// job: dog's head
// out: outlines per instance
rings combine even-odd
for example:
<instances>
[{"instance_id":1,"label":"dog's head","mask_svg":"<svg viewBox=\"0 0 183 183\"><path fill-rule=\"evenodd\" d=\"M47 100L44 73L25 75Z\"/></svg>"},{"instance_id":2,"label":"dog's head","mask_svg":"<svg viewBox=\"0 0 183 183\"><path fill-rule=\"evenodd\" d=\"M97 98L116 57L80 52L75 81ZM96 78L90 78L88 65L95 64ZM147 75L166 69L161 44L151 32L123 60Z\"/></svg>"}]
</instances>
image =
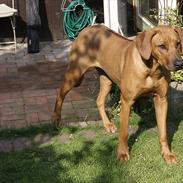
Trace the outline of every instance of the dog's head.
<instances>
[{"instance_id":1,"label":"dog's head","mask_svg":"<svg viewBox=\"0 0 183 183\"><path fill-rule=\"evenodd\" d=\"M138 49L141 56L144 60L149 60L151 56L156 59L158 63L166 68L166 69L171 70L177 70L183 68L183 61L181 57L181 53L183 52L183 31L182 29L169 26L158 26L158 27L151 29L140 34L139 34L135 40L137 48Z\"/></svg>"}]
</instances>

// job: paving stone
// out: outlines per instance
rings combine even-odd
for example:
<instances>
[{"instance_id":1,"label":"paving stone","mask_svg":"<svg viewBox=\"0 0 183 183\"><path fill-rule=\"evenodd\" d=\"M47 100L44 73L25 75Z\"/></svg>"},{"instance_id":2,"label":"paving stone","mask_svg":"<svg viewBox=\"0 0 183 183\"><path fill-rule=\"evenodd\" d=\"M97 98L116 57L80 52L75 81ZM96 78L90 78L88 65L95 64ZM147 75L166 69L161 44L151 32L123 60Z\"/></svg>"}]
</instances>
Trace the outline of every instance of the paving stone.
<instances>
[{"instance_id":1,"label":"paving stone","mask_svg":"<svg viewBox=\"0 0 183 183\"><path fill-rule=\"evenodd\" d=\"M88 100L89 100L89 97L85 96L78 92L74 90L70 92L69 95L71 100L74 101Z\"/></svg>"},{"instance_id":2,"label":"paving stone","mask_svg":"<svg viewBox=\"0 0 183 183\"><path fill-rule=\"evenodd\" d=\"M0 67L0 73L7 73L7 68L5 67Z\"/></svg>"},{"instance_id":3,"label":"paving stone","mask_svg":"<svg viewBox=\"0 0 183 183\"><path fill-rule=\"evenodd\" d=\"M38 118L40 122L43 121L50 121L51 119L51 115L49 111L49 109L45 109L47 110L42 111L44 110L38 112Z\"/></svg>"},{"instance_id":4,"label":"paving stone","mask_svg":"<svg viewBox=\"0 0 183 183\"><path fill-rule=\"evenodd\" d=\"M96 132L95 132L92 130L83 130L80 134L84 137L89 140L94 139L96 136Z\"/></svg>"},{"instance_id":5,"label":"paving stone","mask_svg":"<svg viewBox=\"0 0 183 183\"><path fill-rule=\"evenodd\" d=\"M55 55L51 54L47 55L45 57L47 61L53 61L53 62L57 61L55 57Z\"/></svg>"},{"instance_id":6,"label":"paving stone","mask_svg":"<svg viewBox=\"0 0 183 183\"><path fill-rule=\"evenodd\" d=\"M25 119L22 118L22 119L9 120L5 118L4 120L1 120L1 123L0 128L3 129L8 129L12 128L15 129L22 128L27 126L27 124L25 120Z\"/></svg>"},{"instance_id":7,"label":"paving stone","mask_svg":"<svg viewBox=\"0 0 183 183\"><path fill-rule=\"evenodd\" d=\"M23 96L26 97L32 97L41 96L45 96L45 90L43 89L39 89L39 87L36 91L35 89L33 90L29 90L31 89L23 91Z\"/></svg>"},{"instance_id":8,"label":"paving stone","mask_svg":"<svg viewBox=\"0 0 183 183\"><path fill-rule=\"evenodd\" d=\"M25 105L29 106L30 105L35 105L36 104L36 100L35 97L25 97L24 100Z\"/></svg>"},{"instance_id":9,"label":"paving stone","mask_svg":"<svg viewBox=\"0 0 183 183\"><path fill-rule=\"evenodd\" d=\"M35 144L36 143L38 145L49 145L53 143L53 141L51 137L50 138L49 134L39 134L35 136L33 140Z\"/></svg>"},{"instance_id":10,"label":"paving stone","mask_svg":"<svg viewBox=\"0 0 183 183\"><path fill-rule=\"evenodd\" d=\"M81 100L77 101L72 101L72 104L74 108L79 109L87 109L91 108L96 107L96 102L91 100L92 101L86 100Z\"/></svg>"},{"instance_id":11,"label":"paving stone","mask_svg":"<svg viewBox=\"0 0 183 183\"><path fill-rule=\"evenodd\" d=\"M2 114L1 116L1 120L4 121L8 121L19 120L24 119L24 114L14 114L8 115Z\"/></svg>"},{"instance_id":12,"label":"paving stone","mask_svg":"<svg viewBox=\"0 0 183 183\"><path fill-rule=\"evenodd\" d=\"M15 67L13 68L8 68L7 71L9 73L16 73L18 69L19 68Z\"/></svg>"},{"instance_id":13,"label":"paving stone","mask_svg":"<svg viewBox=\"0 0 183 183\"><path fill-rule=\"evenodd\" d=\"M10 140L0 140L0 152L11 152L12 150L12 141Z\"/></svg>"},{"instance_id":14,"label":"paving stone","mask_svg":"<svg viewBox=\"0 0 183 183\"><path fill-rule=\"evenodd\" d=\"M59 143L64 144L69 142L69 141L72 137L72 135L70 134L64 133L56 137L56 139Z\"/></svg>"},{"instance_id":15,"label":"paving stone","mask_svg":"<svg viewBox=\"0 0 183 183\"><path fill-rule=\"evenodd\" d=\"M69 122L73 121L71 122L76 121L74 122L79 121L79 117L78 116L75 112L71 113L71 112L66 113L62 112L62 121L71 121Z\"/></svg>"},{"instance_id":16,"label":"paving stone","mask_svg":"<svg viewBox=\"0 0 183 183\"><path fill-rule=\"evenodd\" d=\"M21 105L23 103L23 99L21 98L11 98L11 94L10 93L7 97L7 98L2 99L1 104L3 103L6 104L8 103L11 104L12 107L12 104L15 105Z\"/></svg>"},{"instance_id":17,"label":"paving stone","mask_svg":"<svg viewBox=\"0 0 183 183\"><path fill-rule=\"evenodd\" d=\"M138 130L138 126L131 126L130 124L128 131L129 135L135 134L137 131Z\"/></svg>"},{"instance_id":18,"label":"paving stone","mask_svg":"<svg viewBox=\"0 0 183 183\"><path fill-rule=\"evenodd\" d=\"M66 114L67 113L71 113L75 112L73 108L73 106L71 102L64 101L62 108L62 111Z\"/></svg>"},{"instance_id":19,"label":"paving stone","mask_svg":"<svg viewBox=\"0 0 183 183\"><path fill-rule=\"evenodd\" d=\"M24 137L20 137L15 139L14 139L12 143L13 143L13 149L14 151L18 151L23 150L23 149L32 147L32 143L30 138Z\"/></svg>"},{"instance_id":20,"label":"paving stone","mask_svg":"<svg viewBox=\"0 0 183 183\"><path fill-rule=\"evenodd\" d=\"M38 114L37 112L32 112L34 113L26 113L25 115L25 119L28 125L30 125L34 123L37 123L39 121Z\"/></svg>"},{"instance_id":21,"label":"paving stone","mask_svg":"<svg viewBox=\"0 0 183 183\"><path fill-rule=\"evenodd\" d=\"M80 127L83 128L87 127L89 125L85 122L79 122Z\"/></svg>"},{"instance_id":22,"label":"paving stone","mask_svg":"<svg viewBox=\"0 0 183 183\"><path fill-rule=\"evenodd\" d=\"M27 121L26 123L25 119L21 119L17 120L13 120L15 121L11 122L11 124L10 128L17 129L23 128L27 127Z\"/></svg>"}]
</instances>

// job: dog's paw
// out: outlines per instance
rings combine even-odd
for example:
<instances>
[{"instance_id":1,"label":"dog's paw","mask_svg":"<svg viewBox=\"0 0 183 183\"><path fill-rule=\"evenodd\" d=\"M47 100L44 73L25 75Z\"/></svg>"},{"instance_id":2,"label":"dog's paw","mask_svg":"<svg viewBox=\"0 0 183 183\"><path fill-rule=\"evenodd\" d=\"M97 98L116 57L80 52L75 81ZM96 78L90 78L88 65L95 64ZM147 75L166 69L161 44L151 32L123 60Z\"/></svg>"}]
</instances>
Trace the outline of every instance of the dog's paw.
<instances>
[{"instance_id":1,"label":"dog's paw","mask_svg":"<svg viewBox=\"0 0 183 183\"><path fill-rule=\"evenodd\" d=\"M118 148L117 155L117 159L121 161L126 161L130 160L130 158L128 150L124 150L127 148Z\"/></svg>"},{"instance_id":2,"label":"dog's paw","mask_svg":"<svg viewBox=\"0 0 183 183\"><path fill-rule=\"evenodd\" d=\"M163 157L167 164L177 164L178 162L176 155L175 155L172 153L165 153L167 154L163 154Z\"/></svg>"},{"instance_id":3,"label":"dog's paw","mask_svg":"<svg viewBox=\"0 0 183 183\"><path fill-rule=\"evenodd\" d=\"M118 153L117 155L117 159L121 161L126 161L130 160L130 157L128 152L123 152L125 153Z\"/></svg>"},{"instance_id":4,"label":"dog's paw","mask_svg":"<svg viewBox=\"0 0 183 183\"><path fill-rule=\"evenodd\" d=\"M111 123L106 123L104 126L105 130L109 133L115 133L117 130L116 126L112 123L110 122Z\"/></svg>"},{"instance_id":5,"label":"dog's paw","mask_svg":"<svg viewBox=\"0 0 183 183\"><path fill-rule=\"evenodd\" d=\"M53 113L51 119L52 123L57 127L59 127L61 123L61 118L55 113Z\"/></svg>"}]
</instances>

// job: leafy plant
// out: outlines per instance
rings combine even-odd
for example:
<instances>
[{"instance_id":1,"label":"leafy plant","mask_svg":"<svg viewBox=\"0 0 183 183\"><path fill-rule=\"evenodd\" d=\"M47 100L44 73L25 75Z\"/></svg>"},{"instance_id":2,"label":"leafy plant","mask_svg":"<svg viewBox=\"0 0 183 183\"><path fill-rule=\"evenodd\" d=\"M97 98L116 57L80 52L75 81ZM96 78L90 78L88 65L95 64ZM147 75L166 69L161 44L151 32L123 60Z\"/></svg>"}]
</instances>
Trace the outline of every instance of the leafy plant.
<instances>
[{"instance_id":1,"label":"leafy plant","mask_svg":"<svg viewBox=\"0 0 183 183\"><path fill-rule=\"evenodd\" d=\"M180 71L175 71L171 72L171 80L174 81L179 82L183 82L183 70L178 70Z\"/></svg>"},{"instance_id":2,"label":"leafy plant","mask_svg":"<svg viewBox=\"0 0 183 183\"><path fill-rule=\"evenodd\" d=\"M171 25L181 27L183 27L183 24L182 15L180 14L178 9L166 8L162 10L159 10L159 11L155 9L151 10L151 12L154 13L150 16L154 18L158 21L159 26L160 25Z\"/></svg>"}]
</instances>

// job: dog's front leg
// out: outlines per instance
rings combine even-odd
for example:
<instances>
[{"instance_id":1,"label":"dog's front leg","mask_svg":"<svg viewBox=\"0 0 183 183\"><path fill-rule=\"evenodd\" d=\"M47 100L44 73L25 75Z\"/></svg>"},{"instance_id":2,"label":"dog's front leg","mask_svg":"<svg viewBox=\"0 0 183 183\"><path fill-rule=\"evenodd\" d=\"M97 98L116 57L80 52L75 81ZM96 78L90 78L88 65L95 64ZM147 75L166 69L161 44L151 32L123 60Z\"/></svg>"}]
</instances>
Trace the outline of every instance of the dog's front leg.
<instances>
[{"instance_id":1,"label":"dog's front leg","mask_svg":"<svg viewBox=\"0 0 183 183\"><path fill-rule=\"evenodd\" d=\"M128 161L130 158L129 154L127 141L128 139L128 126L130 111L131 107L133 103L130 99L130 101L125 100L122 96L121 99L121 105L120 122L120 126L119 137L119 141L117 153L117 158L120 160L124 161Z\"/></svg>"},{"instance_id":2,"label":"dog's front leg","mask_svg":"<svg viewBox=\"0 0 183 183\"><path fill-rule=\"evenodd\" d=\"M156 114L157 124L159 132L159 139L161 147L161 153L165 161L170 164L171 163L177 163L177 159L175 155L172 153L171 152L168 145L167 138L166 123L167 113L168 105L167 101L167 97L161 97L157 94L153 97L155 109Z\"/></svg>"}]
</instances>

